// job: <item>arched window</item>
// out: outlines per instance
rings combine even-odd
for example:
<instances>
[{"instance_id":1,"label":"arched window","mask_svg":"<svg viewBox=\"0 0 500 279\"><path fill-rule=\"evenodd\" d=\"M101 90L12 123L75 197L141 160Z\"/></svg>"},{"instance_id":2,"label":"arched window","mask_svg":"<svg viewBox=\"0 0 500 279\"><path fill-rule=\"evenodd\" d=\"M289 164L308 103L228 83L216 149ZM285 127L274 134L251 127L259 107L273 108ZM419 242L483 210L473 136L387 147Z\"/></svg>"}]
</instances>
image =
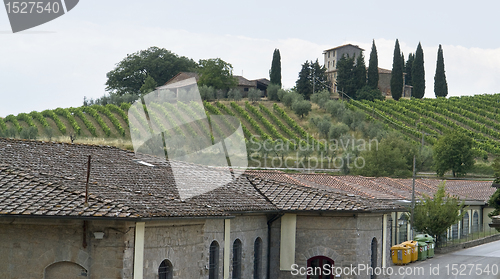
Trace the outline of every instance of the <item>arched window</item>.
<instances>
[{"instance_id":1,"label":"arched window","mask_svg":"<svg viewBox=\"0 0 500 279\"><path fill-rule=\"evenodd\" d=\"M236 239L233 244L233 257L232 268L233 266L232 277L234 279L242 279L241 275L242 255L242 244L240 240Z\"/></svg>"},{"instance_id":2,"label":"arched window","mask_svg":"<svg viewBox=\"0 0 500 279\"><path fill-rule=\"evenodd\" d=\"M464 215L462 223L462 235L466 235L469 234L469 215L467 211Z\"/></svg>"},{"instance_id":3,"label":"arched window","mask_svg":"<svg viewBox=\"0 0 500 279\"><path fill-rule=\"evenodd\" d=\"M209 279L218 279L219 277L219 245L217 241L213 241L210 246L209 253Z\"/></svg>"},{"instance_id":4,"label":"arched window","mask_svg":"<svg viewBox=\"0 0 500 279\"><path fill-rule=\"evenodd\" d=\"M376 238L373 238L371 244L371 266L373 269L374 270L377 266L377 259L378 249L377 242ZM372 273L371 278L371 279L375 279L376 277L375 273Z\"/></svg>"},{"instance_id":5,"label":"arched window","mask_svg":"<svg viewBox=\"0 0 500 279\"><path fill-rule=\"evenodd\" d=\"M260 279L261 277L262 263L262 239L259 237L255 240L254 245L254 279Z\"/></svg>"},{"instance_id":6,"label":"arched window","mask_svg":"<svg viewBox=\"0 0 500 279\"><path fill-rule=\"evenodd\" d=\"M458 224L454 224L453 226L452 224L451 230L452 228L451 233L451 238L453 239L457 239L458 237Z\"/></svg>"},{"instance_id":7,"label":"arched window","mask_svg":"<svg viewBox=\"0 0 500 279\"><path fill-rule=\"evenodd\" d=\"M218 279L219 277L219 244L218 242L214 240L210 246L210 256L208 266L208 278L211 279Z\"/></svg>"},{"instance_id":8,"label":"arched window","mask_svg":"<svg viewBox=\"0 0 500 279\"><path fill-rule=\"evenodd\" d=\"M316 256L307 260L307 269L312 268L314 274L313 275L309 275L308 274L307 279L334 279L334 275L332 274L327 275L323 274L325 264L329 267L327 269L331 271L334 265L334 261L331 259L327 257L323 256Z\"/></svg>"},{"instance_id":9,"label":"arched window","mask_svg":"<svg viewBox=\"0 0 500 279\"><path fill-rule=\"evenodd\" d=\"M171 262L168 260L163 260L160 265L158 270L159 278L160 279L172 279L173 277L173 268Z\"/></svg>"},{"instance_id":10,"label":"arched window","mask_svg":"<svg viewBox=\"0 0 500 279\"><path fill-rule=\"evenodd\" d=\"M476 210L473 215L472 224L472 231L474 232L478 232L479 230L479 218L478 213Z\"/></svg>"}]
</instances>

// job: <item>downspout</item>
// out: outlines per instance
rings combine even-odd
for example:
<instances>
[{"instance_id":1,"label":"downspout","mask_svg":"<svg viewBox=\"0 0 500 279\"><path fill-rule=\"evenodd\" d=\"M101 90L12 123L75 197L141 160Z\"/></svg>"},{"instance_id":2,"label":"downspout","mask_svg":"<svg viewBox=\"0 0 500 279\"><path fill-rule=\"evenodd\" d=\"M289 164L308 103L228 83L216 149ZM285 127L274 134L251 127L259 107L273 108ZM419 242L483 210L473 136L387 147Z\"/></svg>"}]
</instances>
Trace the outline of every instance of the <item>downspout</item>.
<instances>
[{"instance_id":1,"label":"downspout","mask_svg":"<svg viewBox=\"0 0 500 279\"><path fill-rule=\"evenodd\" d=\"M268 229L268 236L267 255L267 274L266 278L268 279L270 278L270 274L271 256L271 227L273 222L280 218L284 215L283 213L279 213L275 215L272 218L267 221Z\"/></svg>"}]
</instances>

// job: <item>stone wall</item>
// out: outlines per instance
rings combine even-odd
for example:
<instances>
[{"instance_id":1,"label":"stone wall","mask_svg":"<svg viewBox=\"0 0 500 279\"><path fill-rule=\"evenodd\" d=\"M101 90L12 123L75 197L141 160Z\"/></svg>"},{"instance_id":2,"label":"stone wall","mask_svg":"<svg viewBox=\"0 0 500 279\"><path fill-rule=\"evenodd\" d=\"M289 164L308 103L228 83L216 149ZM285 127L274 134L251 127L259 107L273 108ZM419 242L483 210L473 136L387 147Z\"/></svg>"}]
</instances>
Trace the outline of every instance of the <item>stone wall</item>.
<instances>
[{"instance_id":1,"label":"stone wall","mask_svg":"<svg viewBox=\"0 0 500 279\"><path fill-rule=\"evenodd\" d=\"M307 267L307 260L312 257L317 256L325 256L331 258L334 262L334 267L348 267L351 265L366 264L370 265L371 253L371 242L373 238L377 238L377 266L382 267L382 239L383 214L367 214L355 215L351 214L343 215L330 215L325 214L324 216L316 215L297 215L295 262L299 267ZM271 274L270 278L277 278L282 279L289 278L302 279L307 277L298 275L293 276L291 271L279 271L280 249L280 220L273 222L272 229L271 259L272 265ZM389 253L390 230L388 222L388 237L384 240L387 244L387 253ZM355 276L342 276L342 278L370 278L366 274Z\"/></svg>"},{"instance_id":2,"label":"stone wall","mask_svg":"<svg viewBox=\"0 0 500 279\"><path fill-rule=\"evenodd\" d=\"M199 220L187 220L156 222L147 222L145 232L144 273L144 278L158 278L158 268L163 260L169 260L173 266L174 278L209 278L209 252L210 244L215 240L219 245L219 278L223 278L224 256L224 219L201 219ZM265 275L267 259L267 219L265 215L247 216L240 216L230 219L231 232L230 237L230 274L232 274L232 254L233 242L238 238L242 243L242 278L253 278L254 256L254 243L258 236L262 239L262 265L261 276Z\"/></svg>"},{"instance_id":3,"label":"stone wall","mask_svg":"<svg viewBox=\"0 0 500 279\"><path fill-rule=\"evenodd\" d=\"M43 278L49 279L88 278L102 279L109 278L132 278L132 268L131 261L134 256L129 251L133 245L133 223L108 221L87 221L86 236L86 247L84 247L84 220L59 220L23 218L19 219L9 218L1 218L0 224L0 278L16 279ZM105 233L103 239L95 239L93 232L100 231ZM128 259L126 255L133 257Z\"/></svg>"}]
</instances>

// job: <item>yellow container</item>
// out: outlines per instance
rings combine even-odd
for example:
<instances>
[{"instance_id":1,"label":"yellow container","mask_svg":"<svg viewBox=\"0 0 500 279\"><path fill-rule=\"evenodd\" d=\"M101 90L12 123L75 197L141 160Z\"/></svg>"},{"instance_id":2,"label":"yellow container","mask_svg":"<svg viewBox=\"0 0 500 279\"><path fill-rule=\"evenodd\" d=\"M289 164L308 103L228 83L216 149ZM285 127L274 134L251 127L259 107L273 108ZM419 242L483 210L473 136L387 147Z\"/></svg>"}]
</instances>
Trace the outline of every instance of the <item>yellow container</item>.
<instances>
[{"instance_id":1,"label":"yellow container","mask_svg":"<svg viewBox=\"0 0 500 279\"><path fill-rule=\"evenodd\" d=\"M395 265L403 265L407 264L411 262L411 247L408 245L402 244L398 244L400 245L395 245L391 247L391 254L392 260Z\"/></svg>"},{"instance_id":2,"label":"yellow container","mask_svg":"<svg viewBox=\"0 0 500 279\"><path fill-rule=\"evenodd\" d=\"M411 250L411 262L416 262L418 259L418 243L419 242L411 240L413 241L406 241L402 243L408 246L410 246Z\"/></svg>"}]
</instances>

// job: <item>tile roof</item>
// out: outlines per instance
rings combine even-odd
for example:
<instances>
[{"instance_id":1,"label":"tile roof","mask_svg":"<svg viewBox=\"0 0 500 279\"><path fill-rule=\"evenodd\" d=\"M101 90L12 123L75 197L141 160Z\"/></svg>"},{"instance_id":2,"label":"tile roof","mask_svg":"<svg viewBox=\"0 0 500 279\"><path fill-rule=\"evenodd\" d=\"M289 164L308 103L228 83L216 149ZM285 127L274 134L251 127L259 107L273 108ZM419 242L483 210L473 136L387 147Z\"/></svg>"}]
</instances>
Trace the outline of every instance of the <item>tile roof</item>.
<instances>
[{"instance_id":1,"label":"tile roof","mask_svg":"<svg viewBox=\"0 0 500 279\"><path fill-rule=\"evenodd\" d=\"M146 218L165 217L185 217L226 216L234 212L293 210L368 210L381 210L385 208L392 208L392 204L381 205L370 200L352 196L348 190L337 191L307 187L310 182L304 183L301 177L288 177L269 172L267 178L257 177L250 172L242 175L227 185L183 201L179 197L172 170L166 160L145 155L137 156L132 152L112 147L9 139L0 139L0 214L19 214L69 216ZM202 174L205 179L204 183L216 182L217 178L213 169L198 168L196 174L186 168L186 177ZM87 159L91 155L91 170L89 190L91 199L89 207L83 206L83 197L87 172ZM153 167L139 163L140 159L155 166ZM193 185L193 187L201 187L204 185ZM57 210L65 207L69 210ZM46 198L37 200L41 196Z\"/></svg>"},{"instance_id":2,"label":"tile roof","mask_svg":"<svg viewBox=\"0 0 500 279\"><path fill-rule=\"evenodd\" d=\"M351 46L359 49L363 51L365 50L361 48L357 45L349 44L345 44L340 46L339 46L325 50L324 50L323 54L324 53L328 51L335 50L341 48L348 47L346 46Z\"/></svg>"},{"instance_id":3,"label":"tile roof","mask_svg":"<svg viewBox=\"0 0 500 279\"><path fill-rule=\"evenodd\" d=\"M254 176L252 182L258 190L270 200L275 206L281 210L319 211L339 210L344 211L387 211L400 210L400 207L388 202L371 200L350 194L343 194L330 191L317 189L305 186L282 183L276 181L264 179L258 176Z\"/></svg>"},{"instance_id":4,"label":"tile roof","mask_svg":"<svg viewBox=\"0 0 500 279\"><path fill-rule=\"evenodd\" d=\"M327 174L284 173L277 171L250 171L254 175L266 179L273 179L277 181L290 182L313 188L334 191L340 193L347 193L362 197L381 200L411 200L412 185L413 183L412 179L399 179L384 177L338 176L334 176ZM471 201L484 202L486 203L490 196L495 192L495 188L491 187L492 181L462 180L446 180L446 191L462 199ZM415 191L417 198L425 195L432 196L436 191L439 185L444 180L434 179L417 179L415 183Z\"/></svg>"}]
</instances>

